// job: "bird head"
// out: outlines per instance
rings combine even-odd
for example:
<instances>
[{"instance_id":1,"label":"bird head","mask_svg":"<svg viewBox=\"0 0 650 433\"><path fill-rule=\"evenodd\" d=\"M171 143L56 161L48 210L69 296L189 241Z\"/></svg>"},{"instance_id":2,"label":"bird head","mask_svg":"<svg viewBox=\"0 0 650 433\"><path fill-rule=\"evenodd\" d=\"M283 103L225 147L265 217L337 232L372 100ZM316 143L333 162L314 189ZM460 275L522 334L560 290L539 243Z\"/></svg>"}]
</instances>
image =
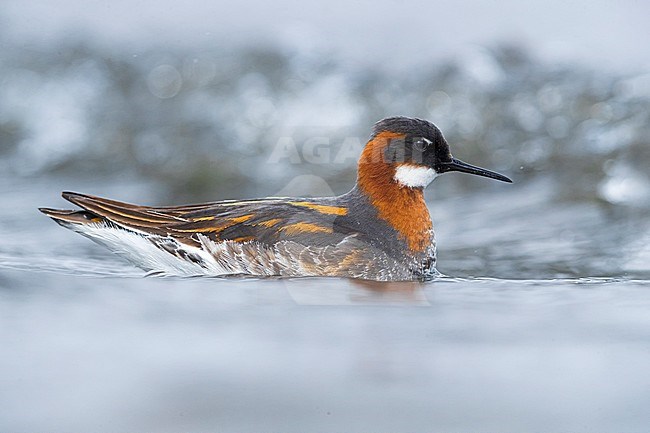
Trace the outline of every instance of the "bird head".
<instances>
[{"instance_id":1,"label":"bird head","mask_svg":"<svg viewBox=\"0 0 650 433\"><path fill-rule=\"evenodd\" d=\"M360 174L363 164L378 163L382 168L376 171L385 170L390 167L393 180L401 186L411 188L424 188L440 174L455 171L486 177L506 182L513 182L508 178L498 173L466 163L452 156L448 144L440 130L432 123L421 119L402 117L390 117L377 122L374 127L373 132L360 161Z\"/></svg>"}]
</instances>

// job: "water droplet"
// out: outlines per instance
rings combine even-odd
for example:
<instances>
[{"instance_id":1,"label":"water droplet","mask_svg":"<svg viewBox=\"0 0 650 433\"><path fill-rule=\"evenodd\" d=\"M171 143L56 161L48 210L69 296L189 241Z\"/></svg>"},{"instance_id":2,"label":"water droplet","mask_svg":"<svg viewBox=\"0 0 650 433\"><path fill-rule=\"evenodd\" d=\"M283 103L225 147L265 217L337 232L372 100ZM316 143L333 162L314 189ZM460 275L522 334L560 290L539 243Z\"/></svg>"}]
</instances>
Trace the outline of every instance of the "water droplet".
<instances>
[{"instance_id":1,"label":"water droplet","mask_svg":"<svg viewBox=\"0 0 650 433\"><path fill-rule=\"evenodd\" d=\"M175 67L167 64L163 64L156 67L150 72L147 78L148 87L151 93L155 96L162 99L172 98L177 95L182 85L182 79L181 75Z\"/></svg>"}]
</instances>

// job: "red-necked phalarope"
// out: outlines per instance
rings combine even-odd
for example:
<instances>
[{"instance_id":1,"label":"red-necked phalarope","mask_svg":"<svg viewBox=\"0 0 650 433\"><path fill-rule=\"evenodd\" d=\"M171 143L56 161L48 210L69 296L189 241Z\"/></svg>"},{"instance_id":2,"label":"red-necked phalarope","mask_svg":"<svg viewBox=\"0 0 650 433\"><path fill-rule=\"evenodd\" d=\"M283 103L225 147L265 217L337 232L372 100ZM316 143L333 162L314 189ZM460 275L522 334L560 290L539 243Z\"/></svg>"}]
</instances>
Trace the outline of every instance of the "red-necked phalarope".
<instances>
[{"instance_id":1,"label":"red-necked phalarope","mask_svg":"<svg viewBox=\"0 0 650 433\"><path fill-rule=\"evenodd\" d=\"M423 195L423 189L439 174L456 171L483 176L506 182L512 181L503 175L467 164L452 157L447 143L439 129L428 121L403 117L391 117L377 123L359 161L357 183L351 191L341 196L318 198L270 198L236 201L223 201L185 206L159 207L142 206L65 191L63 197L83 209L77 210L39 209L63 226L73 230L114 251L145 270L175 275L332 276L388 281L428 279L436 275L436 246L432 222Z\"/></svg>"}]
</instances>

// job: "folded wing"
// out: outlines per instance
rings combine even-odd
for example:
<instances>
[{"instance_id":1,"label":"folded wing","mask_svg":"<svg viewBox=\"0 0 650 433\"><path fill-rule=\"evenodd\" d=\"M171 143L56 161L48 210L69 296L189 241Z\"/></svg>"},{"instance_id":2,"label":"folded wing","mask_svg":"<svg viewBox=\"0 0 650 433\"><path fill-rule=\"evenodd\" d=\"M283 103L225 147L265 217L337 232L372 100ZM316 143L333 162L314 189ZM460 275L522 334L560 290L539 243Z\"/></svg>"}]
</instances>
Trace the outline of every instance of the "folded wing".
<instances>
[{"instance_id":1,"label":"folded wing","mask_svg":"<svg viewBox=\"0 0 650 433\"><path fill-rule=\"evenodd\" d=\"M327 201L329 199L300 199L274 198L238 201L224 201L182 206L160 207L141 206L89 195L64 191L63 197L81 208L77 211L49 209L40 210L59 222L71 224L87 224L92 223L111 224L127 230L172 238L189 245L199 245L201 235L215 242L224 241L244 242L255 241L265 244L273 244L285 239L314 246L335 245L351 233L346 222L347 208Z\"/></svg>"}]
</instances>

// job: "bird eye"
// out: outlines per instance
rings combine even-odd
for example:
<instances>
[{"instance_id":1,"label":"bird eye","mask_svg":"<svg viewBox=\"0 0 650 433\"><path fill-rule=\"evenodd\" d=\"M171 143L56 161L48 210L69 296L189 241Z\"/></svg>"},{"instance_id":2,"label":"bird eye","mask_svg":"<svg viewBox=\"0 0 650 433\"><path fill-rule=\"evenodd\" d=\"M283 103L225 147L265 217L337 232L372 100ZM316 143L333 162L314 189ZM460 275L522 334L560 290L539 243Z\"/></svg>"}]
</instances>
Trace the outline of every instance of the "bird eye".
<instances>
[{"instance_id":1,"label":"bird eye","mask_svg":"<svg viewBox=\"0 0 650 433\"><path fill-rule=\"evenodd\" d=\"M413 148L417 151L421 152L425 150L431 143L431 141L423 137L420 137L413 140Z\"/></svg>"}]
</instances>

